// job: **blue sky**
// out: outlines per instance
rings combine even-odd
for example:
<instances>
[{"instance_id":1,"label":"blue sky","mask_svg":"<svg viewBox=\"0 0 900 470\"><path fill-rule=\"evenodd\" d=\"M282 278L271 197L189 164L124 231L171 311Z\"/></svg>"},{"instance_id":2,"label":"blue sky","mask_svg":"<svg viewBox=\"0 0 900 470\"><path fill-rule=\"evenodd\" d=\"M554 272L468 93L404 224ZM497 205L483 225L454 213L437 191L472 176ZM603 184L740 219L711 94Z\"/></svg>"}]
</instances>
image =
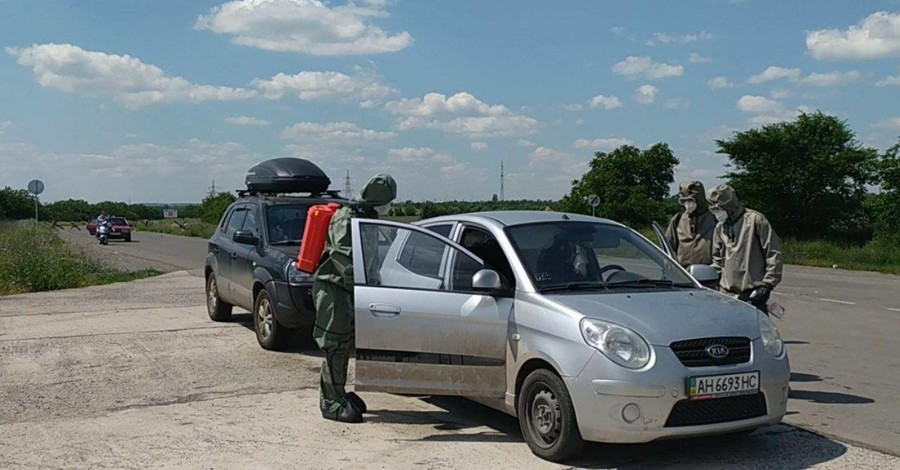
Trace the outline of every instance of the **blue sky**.
<instances>
[{"instance_id":1,"label":"blue sky","mask_svg":"<svg viewBox=\"0 0 900 470\"><path fill-rule=\"evenodd\" d=\"M667 141L681 162L675 180L700 179L710 187L724 171L725 158L716 154L713 139L817 109L845 118L864 143L883 150L896 142L900 127L900 1L793 2L750 0L611 2L357 0L353 2L300 0L184 1L168 0L68 2L19 0L0 4L0 186L23 187L33 177L46 181L45 200L72 198L168 202L199 201L214 178L221 189L240 188L246 168L266 158L294 154L322 165L338 189L348 169L357 188L373 173L388 171L399 181L400 200L488 199L499 189L499 163L506 162L506 198L560 198L586 169L592 154L629 143L642 147Z\"/></svg>"}]
</instances>

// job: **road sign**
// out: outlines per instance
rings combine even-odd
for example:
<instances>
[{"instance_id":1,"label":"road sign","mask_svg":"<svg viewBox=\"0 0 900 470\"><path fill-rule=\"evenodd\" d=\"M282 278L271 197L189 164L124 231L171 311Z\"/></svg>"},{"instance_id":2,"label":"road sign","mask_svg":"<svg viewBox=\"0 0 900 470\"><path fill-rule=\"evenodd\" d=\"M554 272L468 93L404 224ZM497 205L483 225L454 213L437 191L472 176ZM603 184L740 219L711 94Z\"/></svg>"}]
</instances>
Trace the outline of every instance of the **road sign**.
<instances>
[{"instance_id":1,"label":"road sign","mask_svg":"<svg viewBox=\"0 0 900 470\"><path fill-rule=\"evenodd\" d=\"M163 216L164 218L169 219L178 218L178 213L177 209L164 209L163 212Z\"/></svg>"},{"instance_id":2,"label":"road sign","mask_svg":"<svg viewBox=\"0 0 900 470\"><path fill-rule=\"evenodd\" d=\"M29 182L27 188L28 192L34 195L39 195L44 191L45 187L44 183L41 181L36 179Z\"/></svg>"},{"instance_id":3,"label":"road sign","mask_svg":"<svg viewBox=\"0 0 900 470\"><path fill-rule=\"evenodd\" d=\"M600 198L597 194L592 194L588 196L588 203L593 207L597 207L600 203Z\"/></svg>"}]
</instances>

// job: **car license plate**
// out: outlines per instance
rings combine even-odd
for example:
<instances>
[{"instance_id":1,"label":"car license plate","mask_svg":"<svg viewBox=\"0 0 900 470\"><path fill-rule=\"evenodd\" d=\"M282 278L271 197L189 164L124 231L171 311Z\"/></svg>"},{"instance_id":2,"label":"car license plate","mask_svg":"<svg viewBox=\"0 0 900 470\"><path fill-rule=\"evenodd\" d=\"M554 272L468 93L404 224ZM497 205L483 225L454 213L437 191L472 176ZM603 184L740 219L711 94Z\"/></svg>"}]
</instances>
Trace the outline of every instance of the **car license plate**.
<instances>
[{"instance_id":1,"label":"car license plate","mask_svg":"<svg viewBox=\"0 0 900 470\"><path fill-rule=\"evenodd\" d=\"M688 395L691 400L711 399L732 396L758 393L759 389L759 371L754 372L700 377L693 377L689 378Z\"/></svg>"}]
</instances>

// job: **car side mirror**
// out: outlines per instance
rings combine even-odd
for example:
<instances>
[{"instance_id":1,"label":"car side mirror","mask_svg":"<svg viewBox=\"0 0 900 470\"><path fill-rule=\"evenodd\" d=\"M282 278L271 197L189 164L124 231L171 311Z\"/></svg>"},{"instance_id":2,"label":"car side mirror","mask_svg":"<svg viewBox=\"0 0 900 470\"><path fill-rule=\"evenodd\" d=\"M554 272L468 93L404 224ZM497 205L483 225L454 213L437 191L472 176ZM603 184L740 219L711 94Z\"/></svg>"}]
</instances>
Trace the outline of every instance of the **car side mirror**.
<instances>
[{"instance_id":1,"label":"car side mirror","mask_svg":"<svg viewBox=\"0 0 900 470\"><path fill-rule=\"evenodd\" d=\"M477 291L494 292L502 290L503 286L499 275L496 271L489 269L481 269L474 274L472 281L473 289Z\"/></svg>"},{"instance_id":2,"label":"car side mirror","mask_svg":"<svg viewBox=\"0 0 900 470\"><path fill-rule=\"evenodd\" d=\"M705 284L719 281L719 274L717 270L711 266L702 264L693 264L688 269L689 274L699 282Z\"/></svg>"},{"instance_id":3,"label":"car side mirror","mask_svg":"<svg viewBox=\"0 0 900 470\"><path fill-rule=\"evenodd\" d=\"M236 231L233 236L233 241L240 244L251 245L255 246L259 244L259 238L254 235L252 231Z\"/></svg>"}]
</instances>

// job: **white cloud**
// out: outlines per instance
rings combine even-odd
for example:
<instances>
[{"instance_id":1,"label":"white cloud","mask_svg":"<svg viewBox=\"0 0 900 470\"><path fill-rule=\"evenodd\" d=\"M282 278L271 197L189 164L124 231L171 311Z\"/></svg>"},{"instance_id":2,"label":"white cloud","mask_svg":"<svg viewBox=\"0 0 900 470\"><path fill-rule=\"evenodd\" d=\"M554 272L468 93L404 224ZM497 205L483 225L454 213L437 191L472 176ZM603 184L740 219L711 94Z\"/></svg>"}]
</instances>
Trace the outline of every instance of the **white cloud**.
<instances>
[{"instance_id":1,"label":"white cloud","mask_svg":"<svg viewBox=\"0 0 900 470\"><path fill-rule=\"evenodd\" d=\"M770 96L774 99L778 100L785 99L792 97L794 94L792 91L784 89L775 89L770 92Z\"/></svg>"},{"instance_id":2,"label":"white cloud","mask_svg":"<svg viewBox=\"0 0 900 470\"><path fill-rule=\"evenodd\" d=\"M573 148L600 151L610 151L625 145L635 145L632 140L624 138L599 138L595 139L579 139L573 142Z\"/></svg>"},{"instance_id":3,"label":"white cloud","mask_svg":"<svg viewBox=\"0 0 900 470\"><path fill-rule=\"evenodd\" d=\"M12 121L7 120L5 121L0 121L0 141L2 141L2 139L6 130L7 129L12 126Z\"/></svg>"},{"instance_id":4,"label":"white cloud","mask_svg":"<svg viewBox=\"0 0 900 470\"><path fill-rule=\"evenodd\" d=\"M573 103L571 104L564 104L562 107L564 110L574 112L580 111L584 108L581 104L577 103Z\"/></svg>"},{"instance_id":5,"label":"white cloud","mask_svg":"<svg viewBox=\"0 0 900 470\"><path fill-rule=\"evenodd\" d=\"M393 132L385 132L361 128L357 124L349 122L330 122L326 123L300 122L284 129L281 138L300 141L317 141L331 143L349 143L367 141L383 141L393 139L397 135Z\"/></svg>"},{"instance_id":6,"label":"white cloud","mask_svg":"<svg viewBox=\"0 0 900 470\"><path fill-rule=\"evenodd\" d=\"M434 163L444 165L456 163L456 159L449 155L437 152L433 149L428 147L415 148L411 147L390 149L388 152L388 160L392 163L417 164L423 164Z\"/></svg>"},{"instance_id":7,"label":"white cloud","mask_svg":"<svg viewBox=\"0 0 900 470\"><path fill-rule=\"evenodd\" d=\"M406 130L419 128L434 129L449 133L463 134L471 138L493 137L532 133L539 123L533 118L514 113L504 106L486 104L467 92L461 92L448 97L438 93L428 93L423 98L403 99L386 103L385 108L388 112L402 117L397 125L400 130Z\"/></svg>"},{"instance_id":8,"label":"white cloud","mask_svg":"<svg viewBox=\"0 0 900 470\"><path fill-rule=\"evenodd\" d=\"M900 131L900 117L895 117L880 121L875 124L877 128L878 127L898 131Z\"/></svg>"},{"instance_id":9,"label":"white cloud","mask_svg":"<svg viewBox=\"0 0 900 470\"><path fill-rule=\"evenodd\" d=\"M535 143L528 140L521 139L517 141L517 145L518 147L527 148L535 147L536 145Z\"/></svg>"},{"instance_id":10,"label":"white cloud","mask_svg":"<svg viewBox=\"0 0 900 470\"><path fill-rule=\"evenodd\" d=\"M880 87L895 86L900 86L900 76L888 76L884 79L876 82L876 86Z\"/></svg>"},{"instance_id":11,"label":"white cloud","mask_svg":"<svg viewBox=\"0 0 900 470\"><path fill-rule=\"evenodd\" d=\"M597 95L592 98L589 103L591 108L601 108L609 110L621 107L622 103L618 97L614 96Z\"/></svg>"},{"instance_id":12,"label":"white cloud","mask_svg":"<svg viewBox=\"0 0 900 470\"><path fill-rule=\"evenodd\" d=\"M689 56L689 62L696 64L709 63L714 62L712 58L707 56L703 56L697 53L691 53Z\"/></svg>"},{"instance_id":13,"label":"white cloud","mask_svg":"<svg viewBox=\"0 0 900 470\"><path fill-rule=\"evenodd\" d=\"M232 125L239 126L264 127L271 125L271 122L269 121L254 117L246 116L238 116L234 117L229 117L225 118L225 122Z\"/></svg>"},{"instance_id":14,"label":"white cloud","mask_svg":"<svg viewBox=\"0 0 900 470\"><path fill-rule=\"evenodd\" d=\"M655 100L659 90L657 87L650 85L642 85L635 90L635 99L639 104L644 105L652 104Z\"/></svg>"},{"instance_id":15,"label":"white cloud","mask_svg":"<svg viewBox=\"0 0 900 470\"><path fill-rule=\"evenodd\" d=\"M681 76L684 72L683 66L679 65L672 65L664 63L656 63L648 56L636 57L638 56L629 56L624 60L617 63L612 67L614 73L630 78L638 78L640 75L650 79L660 79L670 77Z\"/></svg>"},{"instance_id":16,"label":"white cloud","mask_svg":"<svg viewBox=\"0 0 900 470\"><path fill-rule=\"evenodd\" d=\"M617 36L621 36L625 34L627 28L619 26L615 26L610 28L610 32L613 34Z\"/></svg>"},{"instance_id":17,"label":"white cloud","mask_svg":"<svg viewBox=\"0 0 900 470\"><path fill-rule=\"evenodd\" d=\"M900 13L892 13L881 11L872 14L857 24L849 27L845 32L835 29L826 29L807 32L806 41L807 48L814 58L821 60L864 60L888 58L900 55Z\"/></svg>"},{"instance_id":18,"label":"white cloud","mask_svg":"<svg viewBox=\"0 0 900 470\"><path fill-rule=\"evenodd\" d=\"M753 84L759 84L779 79L786 78L792 81L796 81L800 79L801 71L799 68L786 68L778 66L769 66L766 70L759 74L753 76L748 79L748 83Z\"/></svg>"},{"instance_id":19,"label":"white cloud","mask_svg":"<svg viewBox=\"0 0 900 470\"><path fill-rule=\"evenodd\" d=\"M363 6L357 5L351 1L343 5L333 7L319 0L236 0L214 7L208 15L199 16L194 29L207 30L232 37L234 44L267 50L329 56L336 55L356 55L395 52L410 46L414 40L407 31L391 34L372 24L371 20L389 16L383 8L387 2L368 2Z\"/></svg>"},{"instance_id":20,"label":"white cloud","mask_svg":"<svg viewBox=\"0 0 900 470\"><path fill-rule=\"evenodd\" d=\"M385 98L397 94L397 90L380 83L374 78L363 74L351 76L342 73L330 71L304 71L293 75L287 75L281 72L270 79L257 79L252 82L252 86L260 90L265 98L272 99L280 99L286 94L293 95L303 101L334 101L355 102L365 107L369 107Z\"/></svg>"},{"instance_id":21,"label":"white cloud","mask_svg":"<svg viewBox=\"0 0 900 470\"><path fill-rule=\"evenodd\" d=\"M131 109L136 109L163 103L182 102L197 103L207 101L227 101L248 99L257 96L257 91L241 88L194 84L181 77L167 75L157 66L145 63L131 56L88 51L70 44L43 44L21 49L7 47L6 51L17 59L19 64L31 67L40 85L71 93L83 93L95 96L108 97Z\"/></svg>"},{"instance_id":22,"label":"white cloud","mask_svg":"<svg viewBox=\"0 0 900 470\"><path fill-rule=\"evenodd\" d=\"M469 145L471 149L477 151L481 151L485 150L489 148L488 144L484 142L473 142Z\"/></svg>"},{"instance_id":23,"label":"white cloud","mask_svg":"<svg viewBox=\"0 0 900 470\"><path fill-rule=\"evenodd\" d=\"M755 114L770 113L778 112L783 109L783 105L779 102L762 96L744 95L737 101L737 108L743 112Z\"/></svg>"},{"instance_id":24,"label":"white cloud","mask_svg":"<svg viewBox=\"0 0 900 470\"><path fill-rule=\"evenodd\" d=\"M700 41L713 39L713 34L705 31L698 32L700 33L671 34L663 32L654 33L651 39L645 43L652 48L658 44L669 44L676 43L685 44Z\"/></svg>"},{"instance_id":25,"label":"white cloud","mask_svg":"<svg viewBox=\"0 0 900 470\"><path fill-rule=\"evenodd\" d=\"M548 167L555 167L568 161L572 157L567 153L553 149L540 146L533 150L529 157L529 166Z\"/></svg>"},{"instance_id":26,"label":"white cloud","mask_svg":"<svg viewBox=\"0 0 900 470\"><path fill-rule=\"evenodd\" d=\"M818 87L828 87L844 85L856 81L861 78L862 74L857 71L847 71L845 72L837 71L825 73L813 73L803 79L802 82L808 85Z\"/></svg>"},{"instance_id":27,"label":"white cloud","mask_svg":"<svg viewBox=\"0 0 900 470\"><path fill-rule=\"evenodd\" d=\"M717 76L707 82L708 86L713 89L729 88L734 87L734 83L729 81L726 77L722 76Z\"/></svg>"},{"instance_id":28,"label":"white cloud","mask_svg":"<svg viewBox=\"0 0 900 470\"><path fill-rule=\"evenodd\" d=\"M691 106L691 101L687 99L683 98L677 98L673 99L669 99L664 103L663 107L667 109L685 109Z\"/></svg>"}]
</instances>

